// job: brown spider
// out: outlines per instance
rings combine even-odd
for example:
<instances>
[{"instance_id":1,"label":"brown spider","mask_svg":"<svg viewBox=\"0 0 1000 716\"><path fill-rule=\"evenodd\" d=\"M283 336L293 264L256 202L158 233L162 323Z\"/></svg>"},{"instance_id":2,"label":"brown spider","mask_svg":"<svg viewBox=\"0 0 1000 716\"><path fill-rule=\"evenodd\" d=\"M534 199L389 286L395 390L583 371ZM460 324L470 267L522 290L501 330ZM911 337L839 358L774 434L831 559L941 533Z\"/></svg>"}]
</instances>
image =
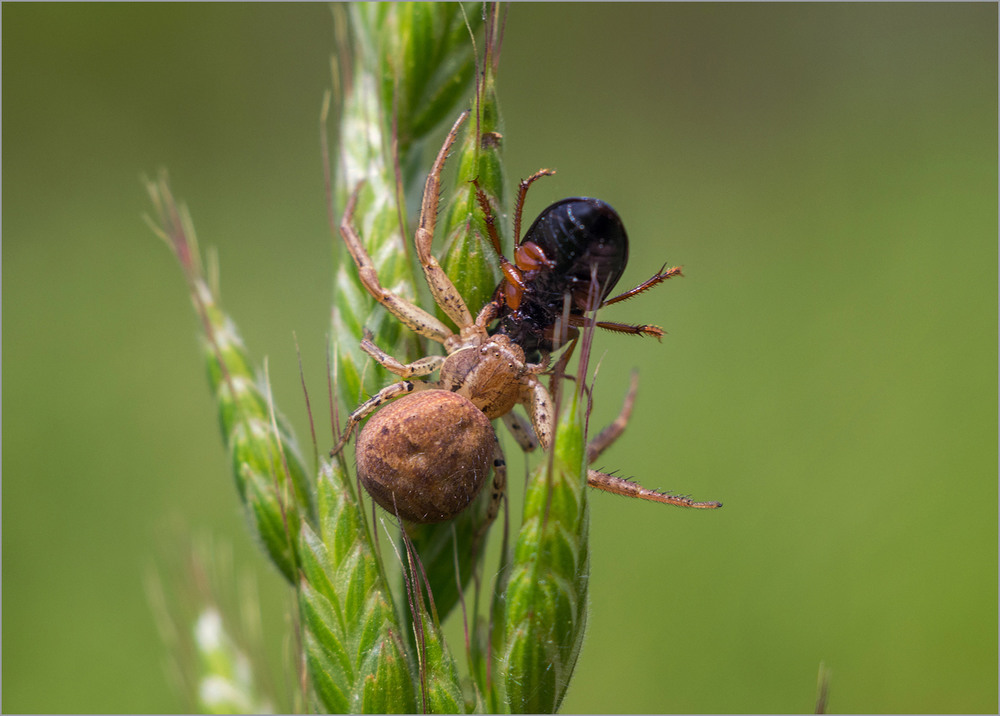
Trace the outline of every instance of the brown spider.
<instances>
[{"instance_id":1,"label":"brown spider","mask_svg":"<svg viewBox=\"0 0 1000 716\"><path fill-rule=\"evenodd\" d=\"M488 421L502 417L518 436L523 434L511 412L515 405L524 405L539 442L547 449L552 443L552 398L537 376L545 370L546 362L527 364L523 350L506 336L491 337L486 328L497 316L498 304L490 301L475 318L431 251L440 193L440 176L448 153L468 112L464 112L455 122L435 160L425 186L415 242L417 255L434 300L459 328L457 335L431 314L383 287L352 223L360 186L350 196L339 230L356 265L362 285L382 305L412 330L443 345L447 356L428 356L405 365L381 350L366 336L360 347L378 363L404 380L385 387L359 406L350 415L331 456L342 450L356 426L386 401L433 389L457 394L466 401L452 401L447 419L438 424L437 436L450 441L445 431L450 423L458 423L474 409L486 417L488 432L480 427L477 432L480 453L490 448L494 473L493 496L487 517L488 522L495 518L506 486L506 469L502 450ZM371 489L373 470L360 466L362 481L382 507L416 522L433 522L451 518L472 500L484 481L483 467L477 467L475 485L465 504L452 508L408 509L401 497L415 494L420 488L401 485L389 490L391 498ZM418 414L428 401L418 394L399 402L401 416ZM429 375L439 370L437 382L410 379Z\"/></svg>"},{"instance_id":2,"label":"brown spider","mask_svg":"<svg viewBox=\"0 0 1000 716\"><path fill-rule=\"evenodd\" d=\"M331 457L342 451L357 425L387 401L401 399L377 413L363 429L356 447L359 478L377 503L389 511L413 522L438 522L456 516L478 493L491 466L494 474L491 500L483 530L495 519L506 488L506 469L504 456L490 421L501 417L525 451L535 448L531 435L511 411L517 404L526 408L536 439L546 451L551 447L553 436L553 400L538 377L548 368L547 352L539 363L526 362L524 349L505 334L489 335L488 326L500 315L497 300L487 303L475 318L431 251L439 201L441 171L462 124L468 116L468 110L456 120L436 158L426 181L415 242L417 256L434 300L460 330L456 334L434 316L381 285L372 262L352 224L361 183L350 196L339 229L365 289L392 314L413 331L443 345L447 356L430 355L405 365L380 349L366 336L360 346L373 360L403 379L380 390L352 411ZM598 488L624 495L689 507L716 507L719 503L696 503L687 498L656 492L605 473L589 470L588 483ZM622 416L587 447L590 463L623 431L634 393L633 387ZM411 380L429 375L438 370L438 381Z\"/></svg>"}]
</instances>

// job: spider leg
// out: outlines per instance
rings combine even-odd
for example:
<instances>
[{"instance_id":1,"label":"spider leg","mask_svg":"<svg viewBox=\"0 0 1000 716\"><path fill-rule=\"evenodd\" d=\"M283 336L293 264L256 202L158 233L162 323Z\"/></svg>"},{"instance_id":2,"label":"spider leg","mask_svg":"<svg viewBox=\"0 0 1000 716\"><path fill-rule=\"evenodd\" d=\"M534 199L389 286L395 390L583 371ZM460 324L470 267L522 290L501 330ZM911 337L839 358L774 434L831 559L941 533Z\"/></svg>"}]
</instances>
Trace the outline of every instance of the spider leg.
<instances>
[{"instance_id":1,"label":"spider leg","mask_svg":"<svg viewBox=\"0 0 1000 716\"><path fill-rule=\"evenodd\" d=\"M454 335L448 327L434 316L385 288L380 283L374 265L352 224L353 217L362 183L358 183L348 202L340 226L340 232L345 244L357 267L360 281L366 290L382 305L412 330L442 344Z\"/></svg>"},{"instance_id":2,"label":"spider leg","mask_svg":"<svg viewBox=\"0 0 1000 716\"><path fill-rule=\"evenodd\" d=\"M476 326L484 331L486 331L487 326L496 318L499 311L499 306L495 300L489 302L483 306L476 318L475 323Z\"/></svg>"},{"instance_id":3,"label":"spider leg","mask_svg":"<svg viewBox=\"0 0 1000 716\"><path fill-rule=\"evenodd\" d=\"M722 503L714 501L702 502L696 502L685 496L679 495L674 495L645 488L638 484L629 480L595 470L588 470L587 484L591 487L623 496L648 500L676 506L704 509L713 509L721 507Z\"/></svg>"},{"instance_id":4,"label":"spider leg","mask_svg":"<svg viewBox=\"0 0 1000 716\"><path fill-rule=\"evenodd\" d=\"M527 420L517 413L509 412L502 416L502 420L516 441L524 452L533 452L537 447L538 443L531 427Z\"/></svg>"},{"instance_id":5,"label":"spider leg","mask_svg":"<svg viewBox=\"0 0 1000 716\"><path fill-rule=\"evenodd\" d=\"M504 455L497 438L495 445L493 460L493 481L491 487L490 501L484 521L473 540L473 553L477 550L492 523L497 516L505 494L507 481L506 472L506 464Z\"/></svg>"},{"instance_id":6,"label":"spider leg","mask_svg":"<svg viewBox=\"0 0 1000 716\"><path fill-rule=\"evenodd\" d=\"M358 424L385 402L398 397L422 390L430 389L437 386L425 382L405 380L385 387L356 408L348 417L344 429L338 442L329 454L331 458L341 451L349 440L353 431Z\"/></svg>"},{"instance_id":7,"label":"spider leg","mask_svg":"<svg viewBox=\"0 0 1000 716\"><path fill-rule=\"evenodd\" d=\"M594 438L587 444L587 463L591 464L599 458L601 454L619 438L627 425L634 406L638 385L638 374L633 372L629 389L620 413L613 422L606 427Z\"/></svg>"},{"instance_id":8,"label":"spider leg","mask_svg":"<svg viewBox=\"0 0 1000 716\"><path fill-rule=\"evenodd\" d=\"M424 275L434 300L459 328L468 327L474 322L469 310L461 296L432 253L431 249L434 233L440 196L440 176L448 153L456 138L461 125L468 116L469 112L464 111L453 126L439 152L425 183L419 222L415 237L417 255L423 269Z\"/></svg>"},{"instance_id":9,"label":"spider leg","mask_svg":"<svg viewBox=\"0 0 1000 716\"><path fill-rule=\"evenodd\" d=\"M718 502L696 502L685 496L675 495L645 488L634 481L589 468L587 482L590 487L620 495L678 506L705 509L713 509L723 506ZM620 437L628 423L635 401L638 385L638 374L633 372L629 389L621 411L614 421L601 431L587 446L587 460L590 465Z\"/></svg>"},{"instance_id":10,"label":"spider leg","mask_svg":"<svg viewBox=\"0 0 1000 716\"><path fill-rule=\"evenodd\" d=\"M493 467L494 477L491 489L491 496L490 503L486 518L487 527L496 517L499 511L499 507L505 493L507 481L506 478L506 467L505 458L498 440L496 440L493 459Z\"/></svg>"},{"instance_id":11,"label":"spider leg","mask_svg":"<svg viewBox=\"0 0 1000 716\"><path fill-rule=\"evenodd\" d=\"M520 402L527 410L536 436L543 449L547 451L551 448L553 439L553 430L554 410L552 398L549 392L541 382L533 375L528 374L525 378L525 384L522 390Z\"/></svg>"},{"instance_id":12,"label":"spider leg","mask_svg":"<svg viewBox=\"0 0 1000 716\"><path fill-rule=\"evenodd\" d=\"M438 369L445 360L444 356L435 355L421 358L409 364L404 364L383 351L369 339L365 338L360 345L361 349L382 366L391 372L405 379L416 376L426 376Z\"/></svg>"}]
</instances>

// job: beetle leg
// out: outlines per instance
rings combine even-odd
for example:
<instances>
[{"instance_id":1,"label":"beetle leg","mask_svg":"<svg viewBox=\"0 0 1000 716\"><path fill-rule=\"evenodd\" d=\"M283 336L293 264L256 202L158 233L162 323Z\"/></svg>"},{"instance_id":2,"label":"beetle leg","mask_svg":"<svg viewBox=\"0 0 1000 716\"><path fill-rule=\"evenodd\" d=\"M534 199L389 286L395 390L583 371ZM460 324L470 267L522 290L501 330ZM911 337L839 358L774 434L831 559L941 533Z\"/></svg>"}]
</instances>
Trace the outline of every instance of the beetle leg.
<instances>
[{"instance_id":1,"label":"beetle leg","mask_svg":"<svg viewBox=\"0 0 1000 716\"><path fill-rule=\"evenodd\" d=\"M514 237L515 247L520 246L521 240L520 232L521 226L523 206L528 189L533 182L545 176L551 176L557 173L553 170L547 169L540 169L528 178L520 180L518 195L515 203L514 226Z\"/></svg>"},{"instance_id":2,"label":"beetle leg","mask_svg":"<svg viewBox=\"0 0 1000 716\"><path fill-rule=\"evenodd\" d=\"M521 212L521 204L528 185L540 176L546 175L547 170L543 170L527 181L522 180L521 185L522 189L515 213L515 261L512 262L504 256L500 238L496 225L496 218L487 196L480 186L477 179L472 179L477 201L482 211L487 232L499 262L503 278L497 289L497 295L503 295L506 304L512 309L516 310L520 304L523 295L527 290L523 271L537 269L541 266L551 267L551 263L545 257L544 251L531 241L525 246L520 244L517 238L520 230Z\"/></svg>"},{"instance_id":3,"label":"beetle leg","mask_svg":"<svg viewBox=\"0 0 1000 716\"><path fill-rule=\"evenodd\" d=\"M595 324L596 327L613 332L635 335L642 335L651 336L660 341L664 333L663 329L658 326L648 324L636 325L613 322L597 321Z\"/></svg>"},{"instance_id":4,"label":"beetle leg","mask_svg":"<svg viewBox=\"0 0 1000 716\"><path fill-rule=\"evenodd\" d=\"M476 200L483 214L484 222L487 230L487 234L502 266L510 263L503 254L500 237L496 225L496 219L488 198L480 186L477 178L473 178L472 183L475 189Z\"/></svg>"},{"instance_id":5,"label":"beetle leg","mask_svg":"<svg viewBox=\"0 0 1000 716\"><path fill-rule=\"evenodd\" d=\"M630 298L641 293L666 280L675 276L683 276L681 267L672 267L668 269L665 264L656 274L642 283L614 297L607 299L602 302L600 307L604 307Z\"/></svg>"}]
</instances>

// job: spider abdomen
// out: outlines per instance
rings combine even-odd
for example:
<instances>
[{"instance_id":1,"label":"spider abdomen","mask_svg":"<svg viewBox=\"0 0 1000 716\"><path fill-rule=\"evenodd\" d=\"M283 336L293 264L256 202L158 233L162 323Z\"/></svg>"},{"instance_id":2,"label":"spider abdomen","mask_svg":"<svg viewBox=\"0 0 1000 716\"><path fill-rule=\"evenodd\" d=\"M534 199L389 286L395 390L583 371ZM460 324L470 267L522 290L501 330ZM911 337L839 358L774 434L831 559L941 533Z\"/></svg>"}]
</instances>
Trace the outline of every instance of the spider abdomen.
<instances>
[{"instance_id":1,"label":"spider abdomen","mask_svg":"<svg viewBox=\"0 0 1000 716\"><path fill-rule=\"evenodd\" d=\"M412 522L429 523L448 520L466 508L480 491L489 474L496 444L496 437L489 419L465 397L446 390L427 390L411 394L404 399L391 402L373 415L359 435L356 444L357 471L360 480L373 499L390 513Z\"/></svg>"}]
</instances>

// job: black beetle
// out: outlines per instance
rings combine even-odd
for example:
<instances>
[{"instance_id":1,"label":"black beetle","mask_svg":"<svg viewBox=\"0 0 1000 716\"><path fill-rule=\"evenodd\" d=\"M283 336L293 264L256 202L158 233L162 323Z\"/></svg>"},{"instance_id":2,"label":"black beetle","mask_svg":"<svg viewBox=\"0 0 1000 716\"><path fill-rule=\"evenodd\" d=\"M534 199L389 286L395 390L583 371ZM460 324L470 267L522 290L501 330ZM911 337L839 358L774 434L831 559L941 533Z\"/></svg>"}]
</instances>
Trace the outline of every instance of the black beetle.
<instances>
[{"instance_id":1,"label":"black beetle","mask_svg":"<svg viewBox=\"0 0 1000 716\"><path fill-rule=\"evenodd\" d=\"M557 201L542 211L516 246L513 263L501 258L505 277L497 287L494 298L500 306L499 319L493 332L507 335L524 350L527 358L533 360L575 340L584 321L584 311L603 307L630 298L675 275L682 275L679 267L665 267L647 281L613 298L607 298L624 272L629 252L627 233L617 212L607 203L596 198L574 197ZM601 321L596 326L617 332L662 337L663 330L654 325L635 325ZM540 172L523 183L515 215L515 227L520 224L520 212L526 186L544 173ZM560 320L568 307L568 322Z\"/></svg>"}]
</instances>

